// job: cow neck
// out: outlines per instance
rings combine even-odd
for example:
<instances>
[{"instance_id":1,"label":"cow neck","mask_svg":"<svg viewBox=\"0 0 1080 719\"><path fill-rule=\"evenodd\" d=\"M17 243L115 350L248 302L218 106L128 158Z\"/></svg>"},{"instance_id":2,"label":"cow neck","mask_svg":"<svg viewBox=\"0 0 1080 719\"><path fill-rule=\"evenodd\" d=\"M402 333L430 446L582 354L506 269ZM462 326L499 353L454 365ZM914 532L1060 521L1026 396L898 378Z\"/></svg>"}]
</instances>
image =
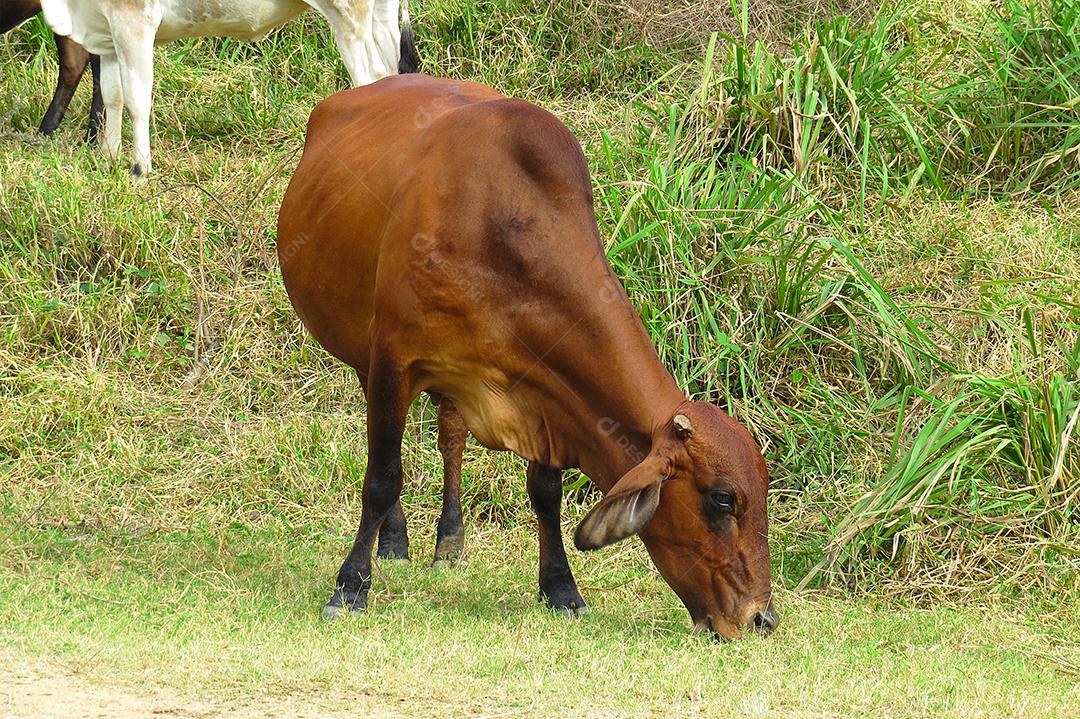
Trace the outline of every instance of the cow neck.
<instances>
[{"instance_id":1,"label":"cow neck","mask_svg":"<svg viewBox=\"0 0 1080 719\"><path fill-rule=\"evenodd\" d=\"M588 347L588 360L574 364L565 379L573 387L578 400L577 407L563 407L575 415L576 435L573 440L579 465L584 473L606 493L624 474L643 460L657 443L667 436L671 418L687 399L659 358L649 334L605 260L594 279L610 288L609 298L598 306L600 311L580 313L574 332L579 347Z\"/></svg>"},{"instance_id":2,"label":"cow neck","mask_svg":"<svg viewBox=\"0 0 1080 719\"><path fill-rule=\"evenodd\" d=\"M656 445L666 437L671 418L686 399L669 375L666 382L645 381L642 377L634 377L629 385L635 390L631 401L592 404L592 411L586 421L579 424L581 431L578 454L581 470L606 493L627 472L646 458Z\"/></svg>"}]
</instances>

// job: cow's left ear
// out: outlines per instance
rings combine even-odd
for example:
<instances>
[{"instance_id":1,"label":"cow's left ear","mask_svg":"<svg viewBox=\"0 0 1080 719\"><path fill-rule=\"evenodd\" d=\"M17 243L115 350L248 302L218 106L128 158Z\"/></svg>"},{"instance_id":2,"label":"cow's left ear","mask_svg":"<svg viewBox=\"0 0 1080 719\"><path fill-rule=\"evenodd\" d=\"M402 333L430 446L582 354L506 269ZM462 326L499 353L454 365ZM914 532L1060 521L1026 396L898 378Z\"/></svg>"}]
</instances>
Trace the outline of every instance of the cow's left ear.
<instances>
[{"instance_id":1,"label":"cow's left ear","mask_svg":"<svg viewBox=\"0 0 1080 719\"><path fill-rule=\"evenodd\" d=\"M598 549L636 534L648 524L658 506L662 482L668 477L671 464L669 459L651 453L645 460L625 474L579 524L574 537L575 546L582 551Z\"/></svg>"}]
</instances>

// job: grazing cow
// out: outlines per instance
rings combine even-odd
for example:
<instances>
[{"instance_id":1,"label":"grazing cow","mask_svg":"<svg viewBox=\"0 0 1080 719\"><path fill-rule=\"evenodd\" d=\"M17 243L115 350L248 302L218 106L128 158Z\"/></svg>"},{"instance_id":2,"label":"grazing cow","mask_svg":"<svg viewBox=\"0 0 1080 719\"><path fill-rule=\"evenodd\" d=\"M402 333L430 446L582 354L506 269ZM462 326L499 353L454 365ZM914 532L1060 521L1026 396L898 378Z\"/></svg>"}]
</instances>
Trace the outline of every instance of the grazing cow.
<instances>
[{"instance_id":1,"label":"grazing cow","mask_svg":"<svg viewBox=\"0 0 1080 719\"><path fill-rule=\"evenodd\" d=\"M74 41L60 35L55 35L59 62L59 76L52 100L39 127L39 131L46 136L50 135L56 130L63 118L75 91L88 65L93 69L93 97L86 137L87 142L95 142L102 114L102 99L99 80L99 60ZM42 11L40 0L0 0L0 33L5 33Z\"/></svg>"},{"instance_id":2,"label":"grazing cow","mask_svg":"<svg viewBox=\"0 0 1080 719\"><path fill-rule=\"evenodd\" d=\"M560 533L561 469L579 467L606 495L576 528L575 545L587 551L639 534L660 573L683 601L697 629L736 638L745 627L768 633L778 621L772 608L766 515L767 468L748 431L712 404L687 399L661 361L605 256L596 221L588 167L577 140L553 115L523 101L509 99L482 85L405 74L334 95L317 106L310 119L304 153L283 200L279 216L278 250L284 284L300 318L323 347L357 371L367 398L368 453L359 529L323 615L329 618L366 606L371 574L371 549L380 526L396 507L402 484L401 445L408 407L421 391L438 396L440 441L449 474L455 473L466 430L487 448L509 450L528 460L526 487L539 524L540 558L539 589L550 606L577 612L585 607L568 565Z\"/></svg>"},{"instance_id":3,"label":"grazing cow","mask_svg":"<svg viewBox=\"0 0 1080 719\"><path fill-rule=\"evenodd\" d=\"M122 110L126 106L133 125L132 175L139 179L151 170L149 125L153 77L153 48L155 43L200 36L228 36L244 39L256 39L313 7L328 19L354 87L362 85L398 71L415 71L416 58L405 0L401 3L404 25L399 32L399 0L41 0L46 19L57 34L68 36L101 57L101 80L105 106L105 133L102 149L110 159L116 159L120 149Z\"/></svg>"}]
</instances>

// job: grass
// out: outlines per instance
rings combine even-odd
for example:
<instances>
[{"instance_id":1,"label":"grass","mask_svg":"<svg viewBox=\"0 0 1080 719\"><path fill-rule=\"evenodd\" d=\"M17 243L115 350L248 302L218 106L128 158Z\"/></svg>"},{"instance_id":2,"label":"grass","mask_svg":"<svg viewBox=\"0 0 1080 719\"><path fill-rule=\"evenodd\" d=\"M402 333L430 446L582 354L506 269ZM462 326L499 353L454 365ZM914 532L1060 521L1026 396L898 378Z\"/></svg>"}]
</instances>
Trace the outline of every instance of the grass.
<instances>
[{"instance_id":1,"label":"grass","mask_svg":"<svg viewBox=\"0 0 1080 719\"><path fill-rule=\"evenodd\" d=\"M465 571L431 576L422 565L382 567L373 612L335 628L315 618L358 515L365 443L363 406L356 380L306 336L282 289L273 248L276 213L314 104L347 82L325 23L307 16L256 44L200 39L157 50L154 178L142 187L80 145L85 87L56 140L29 135L53 90L52 41L39 21L15 31L0 48L0 224L0 611L2 662L73 666L95 681L151 688L147 675L191 697L302 696L333 704L345 685L413 713L851 715L1067 716L1076 700L1080 445L1080 197L1076 183L1075 2L919 3L871 17L835 18L808 2L784 37L762 38L737 2L728 36L697 32L664 46L616 3L430 0L412 11L428 71L479 80L550 108L581 137L593 173L598 219L610 259L673 373L688 393L718 402L752 430L772 469L771 544L783 625L773 641L717 646L689 636L678 604L635 544L570 559L594 612L584 622L564 623L533 604L535 543L519 460L470 448L463 485L471 563ZM433 410L418 402L405 437L406 509L425 558L440 497ZM571 473L565 517L571 527L596 500L596 491Z\"/></svg>"},{"instance_id":2,"label":"grass","mask_svg":"<svg viewBox=\"0 0 1080 719\"><path fill-rule=\"evenodd\" d=\"M473 532L471 562L466 568L433 573L422 564L381 566L370 612L337 625L323 625L317 613L325 585L349 539L312 528L303 531L265 516L241 526L157 534L58 526L8 537L3 550L11 560L0 573L0 600L14 611L4 613L0 656L45 656L99 682L124 682L141 689L162 685L228 702L255 696L311 696L332 711L348 708L348 687L361 688L384 705L424 715L481 715L503 711L528 717L573 712L595 716L636 716L670 713L680 716L849 716L974 714L991 706L998 715L1065 715L1079 657L1067 644L1077 640L1075 624L1048 625L1004 609L987 621L971 609L922 609L839 598L786 597L784 640L720 644L687 634L681 608L639 551L620 558L590 556L578 562L593 611L581 621L567 621L534 602L535 541L528 528ZM422 554L431 554L430 531L425 531Z\"/></svg>"}]
</instances>

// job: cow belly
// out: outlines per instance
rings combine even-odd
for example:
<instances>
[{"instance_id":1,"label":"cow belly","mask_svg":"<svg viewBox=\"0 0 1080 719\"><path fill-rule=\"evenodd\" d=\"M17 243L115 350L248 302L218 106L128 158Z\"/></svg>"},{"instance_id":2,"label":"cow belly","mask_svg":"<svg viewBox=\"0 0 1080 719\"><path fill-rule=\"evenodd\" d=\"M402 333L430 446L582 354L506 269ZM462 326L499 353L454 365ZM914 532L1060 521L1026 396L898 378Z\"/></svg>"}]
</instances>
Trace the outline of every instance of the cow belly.
<instances>
[{"instance_id":1,"label":"cow belly","mask_svg":"<svg viewBox=\"0 0 1080 719\"><path fill-rule=\"evenodd\" d=\"M561 456L557 448L551 445L549 436L540 412L520 396L498 396L488 395L481 398L469 398L464 401L455 397L455 405L458 409L466 426L481 445L489 449L510 451L522 458L545 465L564 467L574 464L567 457Z\"/></svg>"},{"instance_id":2,"label":"cow belly","mask_svg":"<svg viewBox=\"0 0 1080 719\"><path fill-rule=\"evenodd\" d=\"M248 40L259 38L304 12L309 6L301 0L163 0L162 5L164 12L156 37L158 43L185 38L209 36L225 36Z\"/></svg>"},{"instance_id":3,"label":"cow belly","mask_svg":"<svg viewBox=\"0 0 1080 719\"><path fill-rule=\"evenodd\" d=\"M523 458L547 464L552 460L547 434L539 407L501 372L488 366L466 363L454 367L435 362L417 362L413 369L420 368L420 389L433 391L451 397L466 426L480 444L488 449L512 452Z\"/></svg>"}]
</instances>

